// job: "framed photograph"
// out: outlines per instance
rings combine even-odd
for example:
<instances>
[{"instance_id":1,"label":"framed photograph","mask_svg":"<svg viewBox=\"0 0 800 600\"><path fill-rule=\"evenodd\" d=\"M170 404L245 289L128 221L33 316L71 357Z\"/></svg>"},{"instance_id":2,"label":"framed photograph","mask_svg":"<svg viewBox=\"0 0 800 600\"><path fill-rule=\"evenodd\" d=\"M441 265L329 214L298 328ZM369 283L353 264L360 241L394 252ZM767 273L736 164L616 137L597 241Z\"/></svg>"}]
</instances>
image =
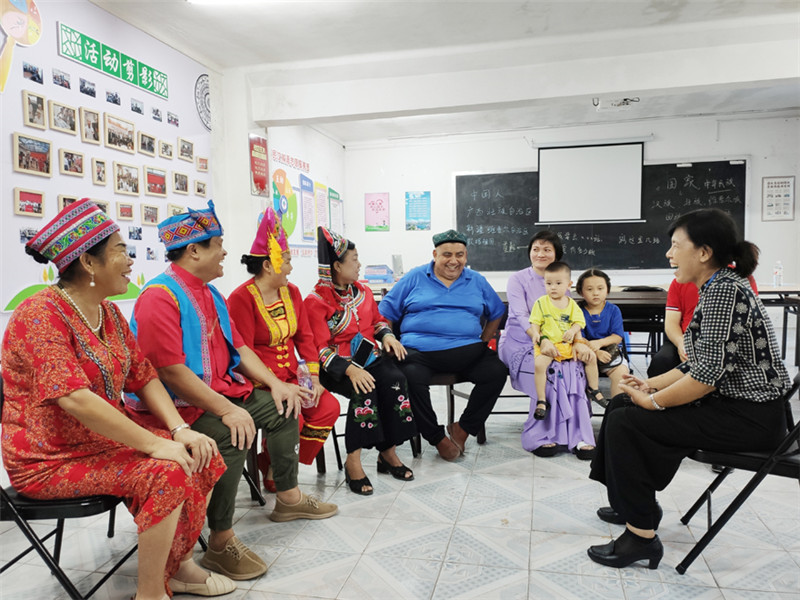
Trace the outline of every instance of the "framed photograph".
<instances>
[{"instance_id":1,"label":"framed photograph","mask_svg":"<svg viewBox=\"0 0 800 600\"><path fill-rule=\"evenodd\" d=\"M14 187L14 214L24 216L42 218L44 214L44 192L17 187Z\"/></svg>"},{"instance_id":2,"label":"framed photograph","mask_svg":"<svg viewBox=\"0 0 800 600\"><path fill-rule=\"evenodd\" d=\"M143 204L141 205L142 217L142 224L145 225L157 226L159 219L158 214L159 210L159 206Z\"/></svg>"},{"instance_id":3,"label":"framed photograph","mask_svg":"<svg viewBox=\"0 0 800 600\"><path fill-rule=\"evenodd\" d=\"M142 226L133 226L133 225L128 228L129 232L129 236L128 236L130 240L138 241L142 241Z\"/></svg>"},{"instance_id":4,"label":"framed photograph","mask_svg":"<svg viewBox=\"0 0 800 600\"><path fill-rule=\"evenodd\" d=\"M120 95L116 92L110 91L106 91L106 98L107 102L117 105L121 105Z\"/></svg>"},{"instance_id":5,"label":"framed photograph","mask_svg":"<svg viewBox=\"0 0 800 600\"><path fill-rule=\"evenodd\" d=\"M163 121L161 109L154 107L152 107L152 118L157 121L161 122Z\"/></svg>"},{"instance_id":6,"label":"framed photograph","mask_svg":"<svg viewBox=\"0 0 800 600\"><path fill-rule=\"evenodd\" d=\"M197 171L202 172L208 172L208 157L200 157L198 156L196 160L196 165Z\"/></svg>"},{"instance_id":7,"label":"framed photograph","mask_svg":"<svg viewBox=\"0 0 800 600\"><path fill-rule=\"evenodd\" d=\"M194 162L194 147L193 143L187 140L179 137L177 142L179 149L179 158L190 162Z\"/></svg>"},{"instance_id":8,"label":"framed photograph","mask_svg":"<svg viewBox=\"0 0 800 600\"><path fill-rule=\"evenodd\" d=\"M173 187L172 191L179 194L184 194L188 195L189 191L189 184L188 175L179 172L173 171Z\"/></svg>"},{"instance_id":9,"label":"framed photograph","mask_svg":"<svg viewBox=\"0 0 800 600\"><path fill-rule=\"evenodd\" d=\"M45 100L44 96L23 90L23 123L27 126L42 129L46 129L47 123L46 124L47 114Z\"/></svg>"},{"instance_id":10,"label":"framed photograph","mask_svg":"<svg viewBox=\"0 0 800 600\"><path fill-rule=\"evenodd\" d=\"M92 198L91 200L101 209L104 213L109 214L109 204L108 202Z\"/></svg>"},{"instance_id":11,"label":"framed photograph","mask_svg":"<svg viewBox=\"0 0 800 600\"><path fill-rule=\"evenodd\" d=\"M131 98L131 110L141 115L144 115L144 105L143 101L137 99Z\"/></svg>"},{"instance_id":12,"label":"framed photograph","mask_svg":"<svg viewBox=\"0 0 800 600\"><path fill-rule=\"evenodd\" d=\"M132 203L116 201L117 215L117 220L129 220L129 221L134 219L134 206Z\"/></svg>"},{"instance_id":13,"label":"framed photograph","mask_svg":"<svg viewBox=\"0 0 800 600\"><path fill-rule=\"evenodd\" d=\"M63 149L59 149L59 173L72 176L83 177L84 173L84 154L82 153L61 148Z\"/></svg>"},{"instance_id":14,"label":"framed photograph","mask_svg":"<svg viewBox=\"0 0 800 600\"><path fill-rule=\"evenodd\" d=\"M13 169L18 172L47 177L52 177L52 142L50 141L18 133L13 133Z\"/></svg>"},{"instance_id":15,"label":"framed photograph","mask_svg":"<svg viewBox=\"0 0 800 600\"><path fill-rule=\"evenodd\" d=\"M58 210L60 211L67 206L79 200L78 196L60 195L58 197Z\"/></svg>"},{"instance_id":16,"label":"framed photograph","mask_svg":"<svg viewBox=\"0 0 800 600\"><path fill-rule=\"evenodd\" d=\"M194 185L194 194L198 196L205 197L206 195L206 183L201 181L195 180Z\"/></svg>"},{"instance_id":17,"label":"framed photograph","mask_svg":"<svg viewBox=\"0 0 800 600\"><path fill-rule=\"evenodd\" d=\"M173 216L186 212L185 207L179 205L168 203L166 208L167 212L167 218Z\"/></svg>"},{"instance_id":18,"label":"framed photograph","mask_svg":"<svg viewBox=\"0 0 800 600\"><path fill-rule=\"evenodd\" d=\"M156 138L140 131L138 133L138 150L139 152L148 156L154 157L156 152Z\"/></svg>"},{"instance_id":19,"label":"framed photograph","mask_svg":"<svg viewBox=\"0 0 800 600\"><path fill-rule=\"evenodd\" d=\"M168 125L173 125L177 127L179 127L179 119L178 115L168 111L167 114Z\"/></svg>"},{"instance_id":20,"label":"framed photograph","mask_svg":"<svg viewBox=\"0 0 800 600\"><path fill-rule=\"evenodd\" d=\"M150 166L144 166L144 191L145 195L164 197L167 197L167 171L158 167Z\"/></svg>"},{"instance_id":21,"label":"framed photograph","mask_svg":"<svg viewBox=\"0 0 800 600\"><path fill-rule=\"evenodd\" d=\"M80 107L81 138L83 142L100 145L101 141L100 136L99 113L84 107Z\"/></svg>"},{"instance_id":22,"label":"framed photograph","mask_svg":"<svg viewBox=\"0 0 800 600\"><path fill-rule=\"evenodd\" d=\"M105 146L132 154L136 152L135 128L133 123L104 112L105 138Z\"/></svg>"},{"instance_id":23,"label":"framed photograph","mask_svg":"<svg viewBox=\"0 0 800 600\"><path fill-rule=\"evenodd\" d=\"M51 129L74 135L77 135L77 127L78 117L76 109L56 101L48 100L49 114L49 121Z\"/></svg>"},{"instance_id":24,"label":"framed photograph","mask_svg":"<svg viewBox=\"0 0 800 600\"><path fill-rule=\"evenodd\" d=\"M159 140L158 149L158 153L159 157L167 159L173 159L173 144L168 142L164 140Z\"/></svg>"},{"instance_id":25,"label":"framed photograph","mask_svg":"<svg viewBox=\"0 0 800 600\"><path fill-rule=\"evenodd\" d=\"M107 173L106 160L104 159L92 158L92 183L98 185L106 185L107 181Z\"/></svg>"},{"instance_id":26,"label":"framed photograph","mask_svg":"<svg viewBox=\"0 0 800 600\"><path fill-rule=\"evenodd\" d=\"M113 170L114 192L121 194L139 196L139 167L114 161L113 166Z\"/></svg>"}]
</instances>

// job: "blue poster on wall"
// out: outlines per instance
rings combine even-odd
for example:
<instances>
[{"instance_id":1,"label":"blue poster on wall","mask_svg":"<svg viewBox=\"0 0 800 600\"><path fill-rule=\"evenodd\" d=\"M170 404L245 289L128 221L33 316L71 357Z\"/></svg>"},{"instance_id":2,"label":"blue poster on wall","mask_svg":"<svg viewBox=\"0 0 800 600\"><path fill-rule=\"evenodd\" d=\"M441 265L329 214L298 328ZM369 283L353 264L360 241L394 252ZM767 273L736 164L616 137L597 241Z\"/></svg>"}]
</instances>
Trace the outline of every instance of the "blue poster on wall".
<instances>
[{"instance_id":1,"label":"blue poster on wall","mask_svg":"<svg viewBox=\"0 0 800 600\"><path fill-rule=\"evenodd\" d=\"M416 192L411 192L407 191L405 195L406 224L405 229L408 231L429 231L431 228L431 195L430 191Z\"/></svg>"}]
</instances>

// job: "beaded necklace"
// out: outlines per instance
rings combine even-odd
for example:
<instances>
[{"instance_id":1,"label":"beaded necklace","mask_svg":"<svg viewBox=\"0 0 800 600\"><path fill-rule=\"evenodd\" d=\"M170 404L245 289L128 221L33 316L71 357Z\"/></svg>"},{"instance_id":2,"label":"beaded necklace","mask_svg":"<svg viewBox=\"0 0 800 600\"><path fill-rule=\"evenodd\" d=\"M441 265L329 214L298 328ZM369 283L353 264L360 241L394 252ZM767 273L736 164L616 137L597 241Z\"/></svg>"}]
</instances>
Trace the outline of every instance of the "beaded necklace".
<instances>
[{"instance_id":1,"label":"beaded necklace","mask_svg":"<svg viewBox=\"0 0 800 600\"><path fill-rule=\"evenodd\" d=\"M106 397L110 400L116 401L121 398L121 388L117 389L114 383L114 372L113 359L117 360L121 367L121 371L123 382L126 378L132 363L130 351L125 342L122 325L115 311L110 312L116 335L117 342L122 350L122 356L115 352L110 343L100 335L100 328L95 333L95 337L106 349L106 359L103 358L102 352L98 352L98 348L92 346L88 339L84 337L84 333L73 326L74 319L69 318L58 304L54 305L72 331L78 344L88 359L97 365L103 380L103 385ZM74 309L81 319L84 325L91 329L86 322L73 302L70 302L69 295L58 294ZM59 293L64 290L54 286Z\"/></svg>"},{"instance_id":2,"label":"beaded necklace","mask_svg":"<svg viewBox=\"0 0 800 600\"><path fill-rule=\"evenodd\" d=\"M70 305L77 313L84 324L96 335L101 331L104 321L104 316L102 306L98 304L98 324L96 327L92 327L84 314L80 308L64 287L60 281L56 286L56 288Z\"/></svg>"}]
</instances>

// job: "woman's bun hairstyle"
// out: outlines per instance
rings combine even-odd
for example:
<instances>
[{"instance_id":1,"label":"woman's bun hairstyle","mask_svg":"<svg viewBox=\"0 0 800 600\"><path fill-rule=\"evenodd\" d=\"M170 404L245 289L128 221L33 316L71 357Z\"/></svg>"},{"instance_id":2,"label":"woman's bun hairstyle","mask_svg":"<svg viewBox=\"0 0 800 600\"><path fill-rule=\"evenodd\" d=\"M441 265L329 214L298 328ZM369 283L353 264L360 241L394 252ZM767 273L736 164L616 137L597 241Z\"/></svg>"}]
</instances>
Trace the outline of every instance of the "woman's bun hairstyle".
<instances>
[{"instance_id":1,"label":"woman's bun hairstyle","mask_svg":"<svg viewBox=\"0 0 800 600\"><path fill-rule=\"evenodd\" d=\"M25 250L26 254L30 255L35 261L42 264L46 264L51 261L36 250L29 246L25 246Z\"/></svg>"}]
</instances>

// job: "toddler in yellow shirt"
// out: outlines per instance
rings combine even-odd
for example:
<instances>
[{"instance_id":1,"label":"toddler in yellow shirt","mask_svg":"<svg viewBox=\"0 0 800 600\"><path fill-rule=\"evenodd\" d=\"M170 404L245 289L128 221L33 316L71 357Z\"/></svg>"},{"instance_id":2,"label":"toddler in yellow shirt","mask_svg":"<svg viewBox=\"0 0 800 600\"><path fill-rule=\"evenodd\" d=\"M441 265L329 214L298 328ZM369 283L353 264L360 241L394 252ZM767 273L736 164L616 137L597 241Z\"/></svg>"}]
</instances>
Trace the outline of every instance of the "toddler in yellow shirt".
<instances>
[{"instance_id":1,"label":"toddler in yellow shirt","mask_svg":"<svg viewBox=\"0 0 800 600\"><path fill-rule=\"evenodd\" d=\"M547 369L553 360L561 361L576 358L585 364L587 380L591 388L597 388L599 376L595 354L589 348L580 331L585 327L585 319L581 308L566 294L572 284L570 267L567 263L556 261L547 266L544 275L546 294L537 299L533 306L529 320L531 325L527 332L534 344L534 377L538 400L534 415L537 420L545 419L550 407L545 398L545 392ZM576 348L576 344L583 344L584 348L580 349Z\"/></svg>"}]
</instances>

